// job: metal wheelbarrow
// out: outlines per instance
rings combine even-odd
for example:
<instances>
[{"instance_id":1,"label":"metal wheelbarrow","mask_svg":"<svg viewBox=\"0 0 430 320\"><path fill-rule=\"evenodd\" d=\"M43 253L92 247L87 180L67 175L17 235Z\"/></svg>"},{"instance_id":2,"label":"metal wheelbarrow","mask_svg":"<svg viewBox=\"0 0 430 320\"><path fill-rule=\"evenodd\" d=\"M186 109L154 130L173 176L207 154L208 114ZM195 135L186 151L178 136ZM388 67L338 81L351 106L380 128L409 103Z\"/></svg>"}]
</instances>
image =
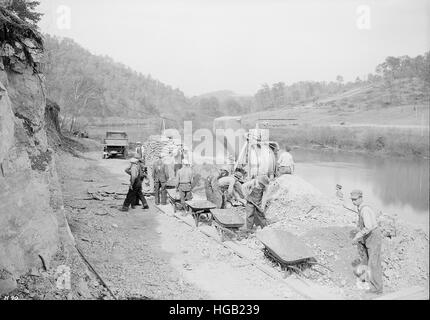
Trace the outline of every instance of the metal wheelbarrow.
<instances>
[{"instance_id":1,"label":"metal wheelbarrow","mask_svg":"<svg viewBox=\"0 0 430 320\"><path fill-rule=\"evenodd\" d=\"M168 199L173 208L173 211L176 213L179 208L179 210L182 208L181 205L179 193L175 190L177 189L167 189L167 191Z\"/></svg>"},{"instance_id":2,"label":"metal wheelbarrow","mask_svg":"<svg viewBox=\"0 0 430 320\"><path fill-rule=\"evenodd\" d=\"M185 201L188 213L191 214L196 224L196 227L198 227L199 222L205 222L211 224L212 219L212 215L210 211L211 209L215 209L216 205L209 201L205 200L192 200L188 201Z\"/></svg>"},{"instance_id":3,"label":"metal wheelbarrow","mask_svg":"<svg viewBox=\"0 0 430 320\"><path fill-rule=\"evenodd\" d=\"M273 262L280 266L285 272L285 278L293 272L308 278L303 272L303 270L310 268L316 265L322 266L332 272L332 270L318 262L311 251L298 237L287 231L281 230L264 229L257 233L257 239L262 242L265 247L263 250L266 257ZM322 274L319 270L311 269Z\"/></svg>"},{"instance_id":4,"label":"metal wheelbarrow","mask_svg":"<svg viewBox=\"0 0 430 320\"><path fill-rule=\"evenodd\" d=\"M240 231L240 228L244 226L245 221L240 215L237 209L231 208L229 209L211 209L210 212L212 213L214 226L220 238L220 242L224 242L228 236L228 238L234 238L238 240L241 240L243 236Z\"/></svg>"}]
</instances>

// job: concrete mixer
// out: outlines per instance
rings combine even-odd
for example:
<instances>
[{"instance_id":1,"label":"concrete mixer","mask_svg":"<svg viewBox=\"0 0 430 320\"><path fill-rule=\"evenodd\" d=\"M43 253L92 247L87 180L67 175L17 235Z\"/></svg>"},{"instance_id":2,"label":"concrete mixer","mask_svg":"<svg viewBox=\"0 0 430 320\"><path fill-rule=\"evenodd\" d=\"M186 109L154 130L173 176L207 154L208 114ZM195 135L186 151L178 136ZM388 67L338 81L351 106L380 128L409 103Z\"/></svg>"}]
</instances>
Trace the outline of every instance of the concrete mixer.
<instances>
[{"instance_id":1,"label":"concrete mixer","mask_svg":"<svg viewBox=\"0 0 430 320\"><path fill-rule=\"evenodd\" d=\"M276 155L279 149L279 144L273 141L269 141L269 131L266 129L259 129L258 124L257 124L256 128L250 130L246 135L246 142L243 147L235 164L234 171L238 168L243 168L247 173L247 177L252 179L259 175L266 175L270 177L274 177L277 157Z\"/></svg>"}]
</instances>

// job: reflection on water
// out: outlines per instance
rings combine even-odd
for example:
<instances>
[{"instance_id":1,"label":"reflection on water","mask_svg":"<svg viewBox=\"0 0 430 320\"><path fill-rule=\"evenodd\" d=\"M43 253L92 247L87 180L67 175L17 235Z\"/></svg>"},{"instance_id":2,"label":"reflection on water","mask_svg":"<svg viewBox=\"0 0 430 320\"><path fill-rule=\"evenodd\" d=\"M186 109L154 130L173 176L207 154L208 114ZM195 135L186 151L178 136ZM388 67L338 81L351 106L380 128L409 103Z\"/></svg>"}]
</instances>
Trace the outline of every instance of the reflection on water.
<instances>
[{"instance_id":1,"label":"reflection on water","mask_svg":"<svg viewBox=\"0 0 430 320\"><path fill-rule=\"evenodd\" d=\"M353 189L362 189L367 201L386 213L395 214L404 219L428 229L429 207L429 160L421 159L380 158L363 155L346 154L338 152L324 151L294 150L293 154L297 163L296 173L328 195L335 195L335 184L342 184L344 195L348 200L349 192Z\"/></svg>"}]
</instances>

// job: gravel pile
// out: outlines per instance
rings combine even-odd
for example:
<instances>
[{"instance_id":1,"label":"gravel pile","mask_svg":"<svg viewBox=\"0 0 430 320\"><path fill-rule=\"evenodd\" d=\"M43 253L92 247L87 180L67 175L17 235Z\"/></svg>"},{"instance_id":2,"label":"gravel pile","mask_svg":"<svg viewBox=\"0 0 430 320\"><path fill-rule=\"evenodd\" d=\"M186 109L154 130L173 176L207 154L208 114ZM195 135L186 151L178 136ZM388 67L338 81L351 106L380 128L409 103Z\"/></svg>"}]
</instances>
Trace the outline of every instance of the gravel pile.
<instances>
[{"instance_id":1,"label":"gravel pile","mask_svg":"<svg viewBox=\"0 0 430 320\"><path fill-rule=\"evenodd\" d=\"M285 175L278 178L270 185L268 194L274 197L265 213L270 224L269 228L287 230L301 237L312 250L319 261L331 268L333 272L324 271L325 275L318 274L310 271L307 275L322 284L335 286L341 288L346 296L357 298L361 294L357 287L355 278L352 273L352 263L358 256L356 247L351 244L352 237L351 232L356 228L357 214L344 208L343 203L335 198L327 197L314 187L296 175ZM380 228L384 236L382 246L382 262L386 292L417 285L428 288L428 266L429 256L428 235L424 230L416 229L405 222L382 213L379 217ZM250 238L249 246L256 249L258 247Z\"/></svg>"}]
</instances>

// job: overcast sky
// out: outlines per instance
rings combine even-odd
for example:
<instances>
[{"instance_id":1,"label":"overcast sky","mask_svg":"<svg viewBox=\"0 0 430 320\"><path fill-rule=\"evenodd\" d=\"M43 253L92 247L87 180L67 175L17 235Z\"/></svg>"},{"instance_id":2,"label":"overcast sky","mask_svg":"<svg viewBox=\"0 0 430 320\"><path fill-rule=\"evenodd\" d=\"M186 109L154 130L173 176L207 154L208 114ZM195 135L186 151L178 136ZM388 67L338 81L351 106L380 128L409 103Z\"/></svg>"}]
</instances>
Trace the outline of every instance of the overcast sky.
<instances>
[{"instance_id":1,"label":"overcast sky","mask_svg":"<svg viewBox=\"0 0 430 320\"><path fill-rule=\"evenodd\" d=\"M430 50L430 0L379 0L375 1L329 0L324 1L308 0L293 1L269 0L96 0L41 0L40 11L46 14L40 24L43 32L71 38L93 53L110 56L115 60L181 90L188 96L196 95L212 91L228 89L240 94L254 94L264 82L270 84L281 81L287 84L303 80L334 81L338 73L348 81L366 75L388 56L410 55L415 56Z\"/></svg>"}]
</instances>

